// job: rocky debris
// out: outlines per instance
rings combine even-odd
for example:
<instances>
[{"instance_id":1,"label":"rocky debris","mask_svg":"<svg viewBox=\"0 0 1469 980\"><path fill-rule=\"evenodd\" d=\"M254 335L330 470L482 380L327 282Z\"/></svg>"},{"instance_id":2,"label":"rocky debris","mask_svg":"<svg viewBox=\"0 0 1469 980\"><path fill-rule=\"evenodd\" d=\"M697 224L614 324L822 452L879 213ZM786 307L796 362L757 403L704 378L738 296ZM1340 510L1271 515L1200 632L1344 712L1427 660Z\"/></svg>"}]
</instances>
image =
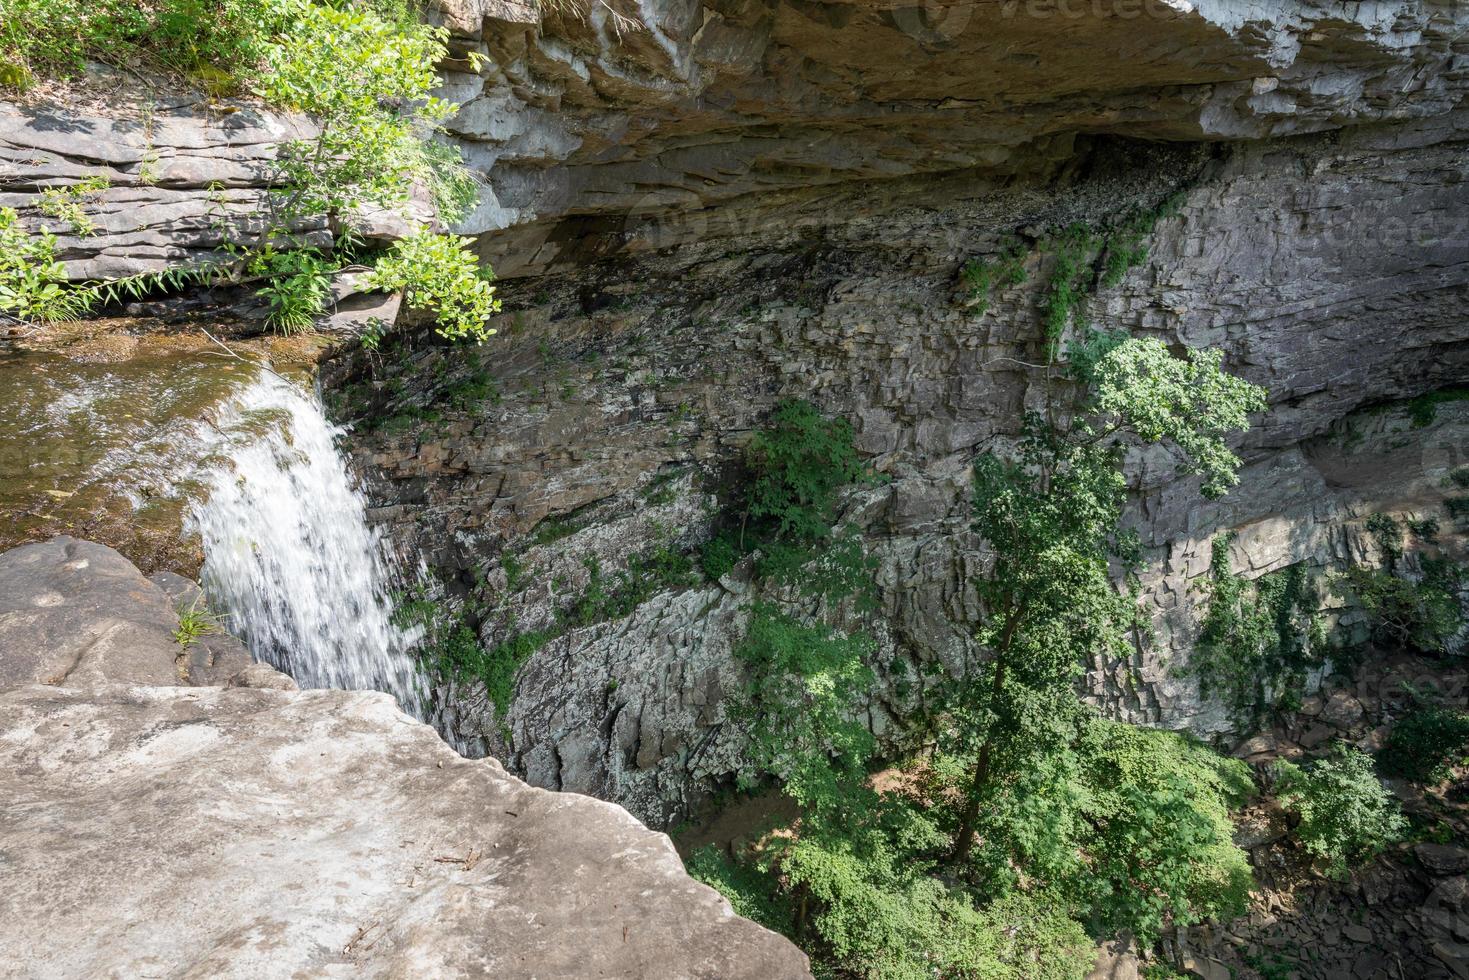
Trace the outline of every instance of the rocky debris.
<instances>
[{"instance_id":1,"label":"rocky debris","mask_svg":"<svg viewBox=\"0 0 1469 980\"><path fill-rule=\"evenodd\" d=\"M1469 871L1469 849L1457 846L1429 843L1422 843L1414 846L1414 852L1421 864L1432 874L1438 876L1462 875Z\"/></svg>"},{"instance_id":2,"label":"rocky debris","mask_svg":"<svg viewBox=\"0 0 1469 980\"><path fill-rule=\"evenodd\" d=\"M1309 856L1280 834L1258 832L1267 823L1259 805L1243 813L1235 841L1250 851L1258 886L1249 915L1231 922L1196 926L1176 933L1164 942L1164 953L1174 962L1188 965L1197 977L1211 975L1200 963L1242 980L1287 976L1305 980L1390 977L1405 980L1447 980L1469 974L1469 851L1458 844L1401 844L1356 869L1348 880L1326 879L1311 870ZM1409 799L1406 806L1417 822L1462 840L1469 825L1462 802Z\"/></svg>"},{"instance_id":3,"label":"rocky debris","mask_svg":"<svg viewBox=\"0 0 1469 980\"><path fill-rule=\"evenodd\" d=\"M173 604L162 587L188 597L188 585L168 576L152 584L112 550L66 537L0 554L0 837L4 842L6 915L0 917L0 973L19 978L161 974L220 977L389 976L808 978L806 957L786 940L736 916L719 894L689 878L667 836L651 832L614 804L531 788L490 760L467 761L377 692L297 691L293 682L260 663L235 672L224 687L176 687Z\"/></svg>"}]
</instances>

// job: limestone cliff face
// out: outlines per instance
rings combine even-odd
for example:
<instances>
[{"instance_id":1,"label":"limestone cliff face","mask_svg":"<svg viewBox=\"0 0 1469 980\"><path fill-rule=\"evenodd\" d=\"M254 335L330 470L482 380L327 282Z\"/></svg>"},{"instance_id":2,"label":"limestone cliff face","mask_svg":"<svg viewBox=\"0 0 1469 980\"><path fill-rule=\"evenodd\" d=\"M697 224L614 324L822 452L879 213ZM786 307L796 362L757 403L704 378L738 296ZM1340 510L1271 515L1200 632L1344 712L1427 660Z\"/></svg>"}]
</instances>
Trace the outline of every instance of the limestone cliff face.
<instances>
[{"instance_id":1,"label":"limestone cliff face","mask_svg":"<svg viewBox=\"0 0 1469 980\"><path fill-rule=\"evenodd\" d=\"M799 396L852 420L860 448L889 482L851 493L843 507L880 561L881 615L857 622L880 638L883 682L866 710L872 727L896 745L931 673L962 669L979 611L970 580L985 556L968 531L968 464L1033 405L1038 304L1051 259L1032 250L1025 285L1001 290L979 315L955 286L962 262L1075 221L1095 223L1182 191L1182 209L1154 229L1146 262L1089 303L1092 322L1227 351L1228 367L1271 389L1271 410L1244 439L1241 487L1214 505L1149 457L1131 461L1158 635L1128 662L1092 664L1087 689L1108 712L1135 721L1221 733L1230 723L1184 673L1212 536L1236 529L1235 565L1255 574L1302 561L1321 567L1374 557L1360 526L1372 512L1441 514L1444 474L1469 460L1464 402L1444 403L1425 429L1408 420L1407 400L1469 381L1469 199L1468 12L1460 3L1399 0L1371 4L1022 0L904 4L651 0L542 5L501 0L437 0L457 53L444 67L444 94L464 105L449 127L485 183L479 208L461 225L506 280L502 336L477 351L417 345L398 363L344 357L326 373L383 521L401 548L447 580L450 603L474 604L485 643L546 625L588 582L591 557L608 576L658 546L690 551L704 538L729 461L778 399ZM738 576L657 594L625 618L560 635L527 661L506 719L494 717L473 689L447 692L463 728L533 782L617 799L654 823L676 819L739 768L742 739L725 710L743 678L731 659L753 592ZM78 275L109 274L212 249L208 184L220 179L247 211L267 182L270 135L293 124L246 108L221 115L206 104L180 103L124 125L96 112L27 105L0 117L8 202L39 224L35 193L46 178L105 166L114 176L104 234L64 244ZM178 167L152 185L135 178L150 145ZM483 74L469 72L469 50L489 55Z\"/></svg>"},{"instance_id":2,"label":"limestone cliff face","mask_svg":"<svg viewBox=\"0 0 1469 980\"><path fill-rule=\"evenodd\" d=\"M450 75L447 87L466 107L452 125L489 181L481 209L466 225L509 283L505 336L473 357L423 346L370 379L360 362L328 371L347 416L397 416L392 432L358 433L358 457L398 541L450 581L449 599L474 599L486 643L554 623L556 610L589 585L588 558L607 575L654 548L693 549L705 535L724 468L779 398L800 396L853 421L860 447L889 482L850 494L842 519L860 526L880 563L881 615L858 622L878 636L883 683L866 710L872 728L899 745L902 719L922 703L922 677L963 667L979 611L969 580L985 559L968 529L968 466L975 453L1014 430L1034 391L1038 308L1050 259L1032 251L1026 285L1002 290L981 316L963 302L955 277L964 258L996 250L1003 235L1104 219L1182 191L1182 210L1156 227L1146 263L1090 302L1093 323L1226 350L1230 368L1271 389L1271 410L1243 440L1241 487L1213 505L1149 456L1131 460L1158 635L1127 662L1092 664L1087 690L1111 714L1139 722L1227 733L1225 712L1201 699L1185 668L1212 536L1236 529L1235 565L1253 575L1303 561L1319 568L1375 558L1361 524L1374 512L1443 516L1444 474L1465 462L1467 413L1448 402L1425 429L1408 420L1406 401L1469 380L1469 291L1462 12L1446 4L1163 6L1126 11L998 3L917 8L842 4L642 5L636 24L611 8L533 28L523 10L455 7L461 44L489 52L496 65L484 79ZM674 821L740 768L741 735L725 708L744 680L732 657L754 592L738 573L720 582L658 593L625 618L562 634L529 658L503 720L472 689L452 692L465 728L533 782L618 799L652 822Z\"/></svg>"},{"instance_id":3,"label":"limestone cliff face","mask_svg":"<svg viewBox=\"0 0 1469 980\"><path fill-rule=\"evenodd\" d=\"M676 0L567 4L438 0L465 47L487 53L494 65L484 78L449 74L445 88L466 107L452 124L491 188L465 230L486 233L485 252L505 274L787 224L798 216L827 226L873 210L933 175L967 173L971 181L1004 179L1066 165L1079 135L1101 133L1175 141L1254 139L1440 116L1458 106L1464 90L1463 7L1433 0L1369 3L1130 0L931 0L927 2L761 2L757 0ZM661 229L651 242L644 230L650 219Z\"/></svg>"}]
</instances>

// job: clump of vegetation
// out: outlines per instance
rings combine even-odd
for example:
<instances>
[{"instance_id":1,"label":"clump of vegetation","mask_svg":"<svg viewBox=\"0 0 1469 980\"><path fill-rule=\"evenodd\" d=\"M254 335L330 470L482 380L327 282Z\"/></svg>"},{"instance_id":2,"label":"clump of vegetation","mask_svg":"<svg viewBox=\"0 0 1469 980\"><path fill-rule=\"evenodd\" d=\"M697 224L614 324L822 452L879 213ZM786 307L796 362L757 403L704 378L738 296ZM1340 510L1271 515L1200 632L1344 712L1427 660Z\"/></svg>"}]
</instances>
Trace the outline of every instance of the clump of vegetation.
<instances>
[{"instance_id":1,"label":"clump of vegetation","mask_svg":"<svg viewBox=\"0 0 1469 980\"><path fill-rule=\"evenodd\" d=\"M494 295L493 273L474 257L469 239L421 232L394 244L386 256L380 259L368 278L375 287L387 291L403 290L408 307L435 314L438 334L451 339L472 338L481 342L498 332L487 325L493 314L499 312L501 305Z\"/></svg>"},{"instance_id":2,"label":"clump of vegetation","mask_svg":"<svg viewBox=\"0 0 1469 980\"><path fill-rule=\"evenodd\" d=\"M436 63L446 55L446 30L421 23L408 0L168 0L97 0L0 0L0 80L24 87L39 73L64 76L79 71L87 58L155 71L186 74L220 91L249 91L275 106L308 114L316 124L314 135L281 143L266 212L234 228L238 239L226 242L228 261L78 287L55 277L56 265L0 274L0 285L13 295L5 308L21 319L63 319L124 296L135 298L190 282L265 282L258 292L270 305L269 323L283 333L309 329L326 310L329 278L358 255L353 222L364 209L402 206L416 181L433 188L441 213L450 219L465 212L478 193L455 148L432 137L455 107L434 97ZM486 325L498 308L487 269L481 269L460 239L421 231L390 250L374 280L381 288L406 291L410 303L434 315L445 337L484 339L495 332ZM67 222L77 235L95 231L82 205L107 185L103 177L44 191L40 210ZM304 221L324 217L343 231L331 249L305 245L296 233ZM47 290L26 279L46 278Z\"/></svg>"},{"instance_id":3,"label":"clump of vegetation","mask_svg":"<svg viewBox=\"0 0 1469 980\"><path fill-rule=\"evenodd\" d=\"M1188 670L1199 679L1202 696L1223 698L1242 725L1254 725L1270 713L1294 711L1301 703L1308 671L1324 662L1327 645L1325 626L1319 614L1319 605L1300 564L1249 581L1231 570L1228 535L1214 539L1207 608Z\"/></svg>"},{"instance_id":4,"label":"clump of vegetation","mask_svg":"<svg viewBox=\"0 0 1469 980\"><path fill-rule=\"evenodd\" d=\"M1469 712L1445 707L1418 707L1407 714L1394 725L1378 758L1379 765L1386 774L1429 785L1440 783L1451 776L1451 767L1462 764L1469 753Z\"/></svg>"},{"instance_id":5,"label":"clump of vegetation","mask_svg":"<svg viewBox=\"0 0 1469 980\"><path fill-rule=\"evenodd\" d=\"M875 744L865 725L851 716L851 708L872 685L875 676L866 663L875 645L863 634L847 635L820 624L810 625L799 621L768 603L756 604L744 638L735 648L735 656L748 666L751 683L734 715L749 724L751 735L749 753L758 771L778 776L796 802L813 809L824 809L840 801L842 782L862 778Z\"/></svg>"},{"instance_id":6,"label":"clump of vegetation","mask_svg":"<svg viewBox=\"0 0 1469 980\"><path fill-rule=\"evenodd\" d=\"M73 234L84 237L94 235L97 227L86 212L86 205L110 187L110 180L105 176L91 176L70 184L44 188L41 195L40 209L43 214L65 221Z\"/></svg>"},{"instance_id":7,"label":"clump of vegetation","mask_svg":"<svg viewBox=\"0 0 1469 980\"><path fill-rule=\"evenodd\" d=\"M973 304L974 315L981 316L987 311L995 286L1013 286L1022 284L1025 280L1025 251L1019 242L1013 240L1004 244L998 255L991 259L974 258L968 261L961 270L961 278Z\"/></svg>"},{"instance_id":8,"label":"clump of vegetation","mask_svg":"<svg viewBox=\"0 0 1469 980\"><path fill-rule=\"evenodd\" d=\"M337 266L314 248L279 252L270 246L252 255L249 265L250 271L268 280L256 293L267 301L269 309L267 324L284 335L310 331L324 310L331 286L331 276Z\"/></svg>"},{"instance_id":9,"label":"clump of vegetation","mask_svg":"<svg viewBox=\"0 0 1469 980\"><path fill-rule=\"evenodd\" d=\"M17 212L10 208L0 208L0 310L22 320L47 323L74 319L90 310L93 300L92 294L71 288L63 263L55 259L55 237L46 232L30 235L19 225Z\"/></svg>"},{"instance_id":10,"label":"clump of vegetation","mask_svg":"<svg viewBox=\"0 0 1469 980\"><path fill-rule=\"evenodd\" d=\"M207 607L200 598L196 598L193 602L177 610L178 624L173 633L174 640L182 648L186 649L207 636L221 634L223 630L217 618Z\"/></svg>"},{"instance_id":11,"label":"clump of vegetation","mask_svg":"<svg viewBox=\"0 0 1469 980\"><path fill-rule=\"evenodd\" d=\"M1323 862L1331 875L1345 876L1350 866L1367 860L1402 838L1407 826L1397 803L1381 784L1373 770L1371 759L1360 751L1339 745L1332 755L1305 768L1286 761L1277 762L1277 797L1284 808L1296 814L1300 822L1294 833L1307 851Z\"/></svg>"},{"instance_id":12,"label":"clump of vegetation","mask_svg":"<svg viewBox=\"0 0 1469 980\"><path fill-rule=\"evenodd\" d=\"M1469 387L1451 387L1421 395L1411 401L1408 410L1411 423L1414 428L1423 428L1429 426L1436 418L1439 405L1469 399Z\"/></svg>"},{"instance_id":13,"label":"clump of vegetation","mask_svg":"<svg viewBox=\"0 0 1469 980\"><path fill-rule=\"evenodd\" d=\"M1457 570L1445 562L1425 569L1421 579L1416 581L1396 576L1385 570L1354 567L1342 573L1340 585L1358 601L1372 619L1374 640L1380 644L1435 654L1446 653L1446 641L1456 633L1462 624L1462 616L1456 594Z\"/></svg>"},{"instance_id":14,"label":"clump of vegetation","mask_svg":"<svg viewBox=\"0 0 1469 980\"><path fill-rule=\"evenodd\" d=\"M701 565L714 580L726 574L739 558L758 548L763 554L756 573L789 582L802 579L830 597L861 592L870 568L857 535L833 530L838 493L844 488L871 479L855 450L851 426L843 419L827 419L808 401L785 401L776 408L767 427L756 434L745 452L744 465L748 476L722 527L704 547Z\"/></svg>"}]
</instances>

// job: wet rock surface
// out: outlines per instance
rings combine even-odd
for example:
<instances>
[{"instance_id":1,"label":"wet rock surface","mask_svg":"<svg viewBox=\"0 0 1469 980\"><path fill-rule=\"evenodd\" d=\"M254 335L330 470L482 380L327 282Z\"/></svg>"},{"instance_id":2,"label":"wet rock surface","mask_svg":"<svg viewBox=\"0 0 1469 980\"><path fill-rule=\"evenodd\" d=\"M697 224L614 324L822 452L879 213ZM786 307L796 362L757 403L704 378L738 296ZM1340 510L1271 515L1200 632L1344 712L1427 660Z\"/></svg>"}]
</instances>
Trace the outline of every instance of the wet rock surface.
<instances>
[{"instance_id":1,"label":"wet rock surface","mask_svg":"<svg viewBox=\"0 0 1469 980\"><path fill-rule=\"evenodd\" d=\"M0 671L0 820L7 912L0 920L0 973L21 977L169 974L239 977L404 976L763 978L807 977L806 958L785 940L737 917L716 893L688 878L672 845L612 804L530 788L491 760L467 761L400 711L389 696L368 692L296 691L289 680L258 663L232 676L227 687L175 687L174 607L165 593L109 548L63 539L0 555ZM52 645L78 664L52 677ZM35 620L33 599L54 594L61 601L39 606L50 619Z\"/></svg>"}]
</instances>

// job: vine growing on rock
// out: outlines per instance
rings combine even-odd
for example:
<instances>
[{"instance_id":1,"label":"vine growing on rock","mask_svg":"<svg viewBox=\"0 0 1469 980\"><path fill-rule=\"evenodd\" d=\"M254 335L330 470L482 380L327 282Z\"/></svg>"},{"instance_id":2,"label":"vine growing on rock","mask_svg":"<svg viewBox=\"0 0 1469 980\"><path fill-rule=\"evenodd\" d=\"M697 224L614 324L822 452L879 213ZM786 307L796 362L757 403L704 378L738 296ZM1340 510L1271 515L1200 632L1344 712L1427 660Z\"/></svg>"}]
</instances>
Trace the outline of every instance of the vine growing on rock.
<instances>
[{"instance_id":1,"label":"vine growing on rock","mask_svg":"<svg viewBox=\"0 0 1469 980\"><path fill-rule=\"evenodd\" d=\"M1328 652L1324 622L1319 613L1319 604L1302 565L1295 565L1250 581L1232 571L1229 548L1231 535L1214 538L1206 610L1187 672L1198 678L1202 697L1223 699L1242 728L1256 725L1267 715L1297 709L1304 694L1308 671L1324 663Z\"/></svg>"}]
</instances>

